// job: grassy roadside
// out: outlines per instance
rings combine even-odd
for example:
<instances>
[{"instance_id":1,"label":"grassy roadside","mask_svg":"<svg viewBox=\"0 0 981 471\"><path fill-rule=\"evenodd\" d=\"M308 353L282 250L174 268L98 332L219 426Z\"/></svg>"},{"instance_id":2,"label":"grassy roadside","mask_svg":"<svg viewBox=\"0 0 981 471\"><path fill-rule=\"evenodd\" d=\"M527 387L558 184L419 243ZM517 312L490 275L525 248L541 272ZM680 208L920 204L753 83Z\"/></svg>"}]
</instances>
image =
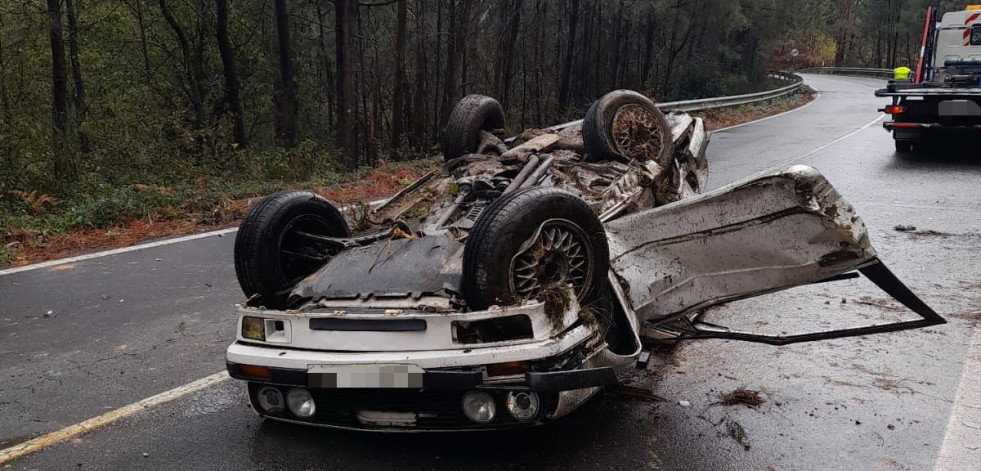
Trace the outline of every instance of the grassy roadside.
<instances>
[{"instance_id":1,"label":"grassy roadside","mask_svg":"<svg viewBox=\"0 0 981 471\"><path fill-rule=\"evenodd\" d=\"M63 201L35 193L15 192L0 195L0 267L19 266L68 256L94 250L124 247L151 239L189 234L237 225L252 204L264 195L284 189L309 189L337 203L368 201L391 195L438 165L438 159L431 158L395 163L386 162L375 168L334 175L329 183L321 181L230 181L214 178L200 178L192 182L182 182L167 186L136 184L120 187L107 187L97 195L78 195ZM719 129L751 121L797 108L813 100L815 94L809 89L802 93L776 99L767 102L720 109L694 114L703 117L709 130Z\"/></svg>"},{"instance_id":2,"label":"grassy roadside","mask_svg":"<svg viewBox=\"0 0 981 471\"><path fill-rule=\"evenodd\" d=\"M392 194L412 182L437 165L436 161L429 159L395 163L383 163L376 168L339 174L332 178L336 183L325 184L321 181L231 181L214 178L201 178L194 182L178 183L169 186L133 184L118 188L107 188L100 195L81 195L62 200L34 193L12 192L3 196L12 210L0 210L0 267L21 265L60 258L93 250L123 247L154 238L182 235L235 226L258 199L268 194L285 189L311 190L335 202L344 203L373 200Z\"/></svg>"}]
</instances>

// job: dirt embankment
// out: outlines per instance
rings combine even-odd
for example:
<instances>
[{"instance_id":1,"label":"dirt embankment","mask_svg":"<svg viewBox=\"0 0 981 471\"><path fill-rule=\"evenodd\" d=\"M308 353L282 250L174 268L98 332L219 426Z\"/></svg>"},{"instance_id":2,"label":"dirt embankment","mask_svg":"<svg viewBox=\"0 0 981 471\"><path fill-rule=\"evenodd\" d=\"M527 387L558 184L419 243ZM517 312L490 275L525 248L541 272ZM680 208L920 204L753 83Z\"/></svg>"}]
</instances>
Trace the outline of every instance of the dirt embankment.
<instances>
[{"instance_id":1,"label":"dirt embankment","mask_svg":"<svg viewBox=\"0 0 981 471\"><path fill-rule=\"evenodd\" d=\"M802 106L814 100L816 92L806 85L801 93L779 98L760 104L749 104L736 107L722 108L692 114L702 117L708 130L716 130L738 125L785 112Z\"/></svg>"}]
</instances>

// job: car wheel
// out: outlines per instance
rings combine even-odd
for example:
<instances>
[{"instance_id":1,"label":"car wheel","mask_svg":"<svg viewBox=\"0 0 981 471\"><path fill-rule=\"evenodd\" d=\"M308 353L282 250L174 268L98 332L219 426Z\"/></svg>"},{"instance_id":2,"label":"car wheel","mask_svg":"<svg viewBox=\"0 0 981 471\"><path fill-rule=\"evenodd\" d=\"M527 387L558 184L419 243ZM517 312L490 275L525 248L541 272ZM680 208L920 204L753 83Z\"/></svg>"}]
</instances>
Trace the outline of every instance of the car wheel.
<instances>
[{"instance_id":1,"label":"car wheel","mask_svg":"<svg viewBox=\"0 0 981 471\"><path fill-rule=\"evenodd\" d=\"M510 193L498 199L480 215L465 245L463 265L464 294L468 305L474 309L485 309L492 305L510 305L524 299L536 299L548 289L571 285L581 305L587 308L603 308L603 296L609 262L609 250L604 228L598 217L586 202L572 194L552 187L536 187Z\"/></svg>"},{"instance_id":2,"label":"car wheel","mask_svg":"<svg viewBox=\"0 0 981 471\"><path fill-rule=\"evenodd\" d=\"M336 237L350 237L350 231L341 213L327 200L313 193L297 191L286 191L267 196L251 209L239 227L235 242L234 257L237 278L246 297L260 296L255 302L271 309L284 309L290 291L296 283L322 267L329 259L330 254L314 241L303 234Z\"/></svg>"},{"instance_id":3,"label":"car wheel","mask_svg":"<svg viewBox=\"0 0 981 471\"><path fill-rule=\"evenodd\" d=\"M651 100L637 92L626 90L618 90L604 95L588 109L583 122L583 138L587 161L593 162L614 160L625 162L636 160L643 162L652 161L663 167L667 167L671 162L673 147L671 131L664 115Z\"/></svg>"},{"instance_id":4,"label":"car wheel","mask_svg":"<svg viewBox=\"0 0 981 471\"><path fill-rule=\"evenodd\" d=\"M895 146L896 152L903 153L907 153L912 151L914 145L912 141L906 140L895 140Z\"/></svg>"},{"instance_id":5,"label":"car wheel","mask_svg":"<svg viewBox=\"0 0 981 471\"><path fill-rule=\"evenodd\" d=\"M481 141L480 131L492 132L505 128L505 115L502 107L498 101L487 96L472 94L465 97L458 102L450 114L442 142L442 149L445 162L449 161L467 154L477 151Z\"/></svg>"}]
</instances>

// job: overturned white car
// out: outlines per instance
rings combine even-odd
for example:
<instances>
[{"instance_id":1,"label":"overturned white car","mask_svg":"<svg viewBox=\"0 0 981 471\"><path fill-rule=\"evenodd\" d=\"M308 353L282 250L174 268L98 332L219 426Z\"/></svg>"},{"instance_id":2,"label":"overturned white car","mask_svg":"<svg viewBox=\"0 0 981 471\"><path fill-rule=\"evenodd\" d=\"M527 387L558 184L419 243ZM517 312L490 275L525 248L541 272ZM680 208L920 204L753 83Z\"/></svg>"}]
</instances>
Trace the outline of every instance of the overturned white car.
<instances>
[{"instance_id":1,"label":"overturned white car","mask_svg":"<svg viewBox=\"0 0 981 471\"><path fill-rule=\"evenodd\" d=\"M701 121L684 114L663 115L651 101L634 92L616 91L595 102L581 123L530 132L504 142L504 114L496 100L476 95L465 97L452 113L443 144L445 164L376 208L352 208L347 218L326 200L307 192L285 192L267 196L250 211L235 240L236 271L249 303L239 309L238 337L226 352L230 375L248 382L249 401L261 416L284 421L365 430L465 430L534 425L561 417L577 408L603 386L618 383L614 367L635 363L645 340L725 338L780 344L916 328L945 322L878 262L861 219L816 170L801 166L751 178L705 194L707 134ZM752 335L698 322L698 314L707 306L805 284L855 276L861 272L923 319L836 331L780 336Z\"/></svg>"}]
</instances>

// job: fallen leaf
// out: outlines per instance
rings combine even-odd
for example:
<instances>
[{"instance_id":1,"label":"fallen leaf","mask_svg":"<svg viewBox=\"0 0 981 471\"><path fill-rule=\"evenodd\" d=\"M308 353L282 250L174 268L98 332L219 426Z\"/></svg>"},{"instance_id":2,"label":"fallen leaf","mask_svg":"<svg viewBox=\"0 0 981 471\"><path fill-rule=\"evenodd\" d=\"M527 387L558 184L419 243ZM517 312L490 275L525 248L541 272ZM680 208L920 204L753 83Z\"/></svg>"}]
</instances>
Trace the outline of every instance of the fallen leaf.
<instances>
[{"instance_id":1,"label":"fallen leaf","mask_svg":"<svg viewBox=\"0 0 981 471\"><path fill-rule=\"evenodd\" d=\"M729 393L724 393L719 395L721 403L725 405L745 404L753 409L766 401L762 398L759 391L744 389L746 388L739 388Z\"/></svg>"}]
</instances>

